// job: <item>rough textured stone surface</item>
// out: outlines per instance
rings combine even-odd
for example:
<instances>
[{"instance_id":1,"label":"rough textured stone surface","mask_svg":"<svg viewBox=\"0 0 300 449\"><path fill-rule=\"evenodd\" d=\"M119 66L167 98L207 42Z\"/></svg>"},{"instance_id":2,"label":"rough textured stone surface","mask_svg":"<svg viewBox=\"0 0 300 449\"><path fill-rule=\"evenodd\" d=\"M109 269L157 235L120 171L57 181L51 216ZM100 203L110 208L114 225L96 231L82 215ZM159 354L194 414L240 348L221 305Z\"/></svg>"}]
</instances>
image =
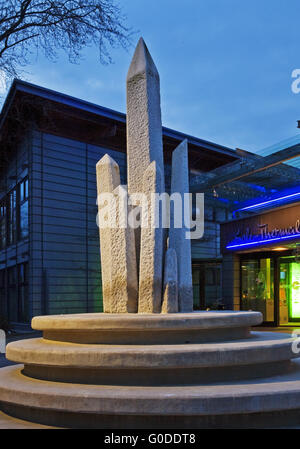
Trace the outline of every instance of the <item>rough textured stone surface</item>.
<instances>
[{"instance_id":1,"label":"rough textured stone surface","mask_svg":"<svg viewBox=\"0 0 300 449\"><path fill-rule=\"evenodd\" d=\"M177 257L178 269L178 294L179 312L191 312L193 309L193 293L192 280L191 257L191 243L190 239L186 239L186 235L187 229L183 226L180 228L174 228L174 211L171 204L170 218L171 222L169 236L169 247L175 249ZM182 198L182 204L184 204L184 194L189 192L188 158L188 150L187 141L185 140L173 151L172 158L172 168L171 189L171 193L179 193Z\"/></svg>"},{"instance_id":2,"label":"rough textured stone surface","mask_svg":"<svg viewBox=\"0 0 300 449\"><path fill-rule=\"evenodd\" d=\"M111 229L111 259L105 261L111 265L111 313L136 313L138 306L138 284L137 275L136 254L134 230L128 226L124 227L119 225L125 213L124 208L128 206L121 201L116 213L116 217L118 225L116 229ZM117 201L120 197L120 189L119 187L113 191Z\"/></svg>"},{"instance_id":3,"label":"rough textured stone surface","mask_svg":"<svg viewBox=\"0 0 300 449\"><path fill-rule=\"evenodd\" d=\"M103 302L103 308L104 312L111 313L111 306L110 302L111 298L111 267L108 261L112 259L109 257L110 251L111 233L110 229L99 227L100 243L101 249L100 253L101 257L102 290ZM103 193L112 193L114 189L120 185L120 176L118 164L107 154L96 164L97 195L98 196ZM98 214L101 214L100 204L98 204Z\"/></svg>"},{"instance_id":4,"label":"rough textured stone surface","mask_svg":"<svg viewBox=\"0 0 300 449\"><path fill-rule=\"evenodd\" d=\"M119 200L122 194L122 187L118 185L114 190L110 190L119 180L119 170L117 165L114 160L107 155L101 159L97 165L97 172L98 194L108 192L114 195L115 201L109 203L105 210L109 210L116 220L116 226L109 228L100 228L101 258L102 276L104 311L110 313L133 313L137 312L138 288L134 230L126 225L122 227L123 218L127 216L127 204ZM99 215L103 214L103 210L99 207Z\"/></svg>"},{"instance_id":5,"label":"rough textured stone surface","mask_svg":"<svg viewBox=\"0 0 300 449\"><path fill-rule=\"evenodd\" d=\"M159 210L153 197L152 193L161 193L163 189L162 175L160 169L154 160L148 167L144 173L143 180L143 192L147 198L147 205L142 206L142 223L141 236L140 259L139 286L138 313L160 313L162 300L162 272L163 252L164 248L163 241L163 229L155 224L159 219Z\"/></svg>"},{"instance_id":6,"label":"rough textured stone surface","mask_svg":"<svg viewBox=\"0 0 300 449\"><path fill-rule=\"evenodd\" d=\"M160 88L159 75L151 56L142 38L138 42L127 76L127 155L128 177L128 193L143 192L143 176L145 171L151 162L155 160L161 172L162 180L164 180L164 168L163 157L162 134L161 112L160 105Z\"/></svg>"},{"instance_id":7,"label":"rough textured stone surface","mask_svg":"<svg viewBox=\"0 0 300 449\"><path fill-rule=\"evenodd\" d=\"M168 248L166 252L165 258L164 273L163 301L162 308L162 313L174 313L178 312L178 285L177 262L176 251L172 248Z\"/></svg>"}]
</instances>

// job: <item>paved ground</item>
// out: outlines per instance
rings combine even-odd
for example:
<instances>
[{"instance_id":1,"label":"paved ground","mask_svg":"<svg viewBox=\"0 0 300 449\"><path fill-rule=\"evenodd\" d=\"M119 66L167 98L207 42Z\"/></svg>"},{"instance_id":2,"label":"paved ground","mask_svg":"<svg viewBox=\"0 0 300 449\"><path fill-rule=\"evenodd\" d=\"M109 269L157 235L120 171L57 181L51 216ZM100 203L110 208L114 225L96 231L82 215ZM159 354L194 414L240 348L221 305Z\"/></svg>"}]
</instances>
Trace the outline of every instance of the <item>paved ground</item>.
<instances>
[{"instance_id":1,"label":"paved ground","mask_svg":"<svg viewBox=\"0 0 300 449\"><path fill-rule=\"evenodd\" d=\"M256 331L271 332L275 332L286 333L293 334L291 333L295 330L299 330L299 335L300 333L300 326L292 327L293 326L279 327L262 327L258 326L260 327L256 327L252 329Z\"/></svg>"},{"instance_id":2,"label":"paved ground","mask_svg":"<svg viewBox=\"0 0 300 449\"><path fill-rule=\"evenodd\" d=\"M15 418L9 416L0 411L0 429L50 429L54 427L52 427L46 426L32 423Z\"/></svg>"}]
</instances>

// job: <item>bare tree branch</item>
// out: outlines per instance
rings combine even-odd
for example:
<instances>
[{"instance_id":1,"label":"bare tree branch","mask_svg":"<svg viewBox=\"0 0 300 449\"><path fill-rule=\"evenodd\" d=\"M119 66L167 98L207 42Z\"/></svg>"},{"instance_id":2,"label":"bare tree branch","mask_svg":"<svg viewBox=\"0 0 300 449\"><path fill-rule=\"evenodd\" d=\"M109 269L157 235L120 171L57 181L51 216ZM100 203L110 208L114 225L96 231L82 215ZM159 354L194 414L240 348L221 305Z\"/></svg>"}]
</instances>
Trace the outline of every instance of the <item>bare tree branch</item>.
<instances>
[{"instance_id":1,"label":"bare tree branch","mask_svg":"<svg viewBox=\"0 0 300 449\"><path fill-rule=\"evenodd\" d=\"M36 0L5 0L0 3L0 69L7 78L18 75L20 68L30 62L30 56L33 51L42 51L48 58L52 59L56 57L59 50L65 50L71 62L76 62L80 56L84 47L94 45L98 46L100 61L104 63L111 62L109 48L119 46L127 47L129 43L130 31L124 24L124 19L119 8L114 0L73 0L59 1L46 0L42 1Z\"/></svg>"}]
</instances>

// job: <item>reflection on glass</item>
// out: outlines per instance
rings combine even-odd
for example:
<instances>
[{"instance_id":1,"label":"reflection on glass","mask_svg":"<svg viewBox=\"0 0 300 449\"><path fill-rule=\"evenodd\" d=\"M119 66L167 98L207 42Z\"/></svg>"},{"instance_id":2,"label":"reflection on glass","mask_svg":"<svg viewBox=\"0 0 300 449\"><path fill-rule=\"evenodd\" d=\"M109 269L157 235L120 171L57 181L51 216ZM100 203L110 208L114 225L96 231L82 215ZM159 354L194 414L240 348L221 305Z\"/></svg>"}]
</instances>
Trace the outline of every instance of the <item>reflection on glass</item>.
<instances>
[{"instance_id":1,"label":"reflection on glass","mask_svg":"<svg viewBox=\"0 0 300 449\"><path fill-rule=\"evenodd\" d=\"M223 308L222 294L221 289L221 267L220 263L210 262L205 263L194 264L192 268L193 284L194 306L194 310L209 309L215 310Z\"/></svg>"},{"instance_id":2,"label":"reflection on glass","mask_svg":"<svg viewBox=\"0 0 300 449\"><path fill-rule=\"evenodd\" d=\"M28 226L28 201L25 201L20 207L20 238L23 239L27 238L28 236L29 231Z\"/></svg>"},{"instance_id":3,"label":"reflection on glass","mask_svg":"<svg viewBox=\"0 0 300 449\"><path fill-rule=\"evenodd\" d=\"M294 258L282 258L280 264L279 296L280 304L280 324L287 324L294 321L300 321L300 264L296 262Z\"/></svg>"},{"instance_id":4,"label":"reflection on glass","mask_svg":"<svg viewBox=\"0 0 300 449\"><path fill-rule=\"evenodd\" d=\"M6 212L7 208L5 198L0 204L0 248L3 249L6 247L6 218L7 220Z\"/></svg>"},{"instance_id":5,"label":"reflection on glass","mask_svg":"<svg viewBox=\"0 0 300 449\"><path fill-rule=\"evenodd\" d=\"M262 313L265 322L274 322L274 264L272 259L268 258L263 258L261 259L251 259L242 261L241 270L241 306L242 310L256 310Z\"/></svg>"}]
</instances>

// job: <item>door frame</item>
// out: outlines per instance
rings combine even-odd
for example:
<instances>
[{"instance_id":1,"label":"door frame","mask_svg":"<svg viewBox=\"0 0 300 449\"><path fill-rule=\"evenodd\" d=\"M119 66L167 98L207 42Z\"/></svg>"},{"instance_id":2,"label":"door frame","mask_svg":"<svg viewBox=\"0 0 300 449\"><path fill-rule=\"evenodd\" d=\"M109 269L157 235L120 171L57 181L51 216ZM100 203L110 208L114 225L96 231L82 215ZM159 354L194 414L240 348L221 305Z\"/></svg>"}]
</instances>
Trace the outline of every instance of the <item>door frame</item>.
<instances>
[{"instance_id":1,"label":"door frame","mask_svg":"<svg viewBox=\"0 0 300 449\"><path fill-rule=\"evenodd\" d=\"M219 264L222 269L222 263L223 263L222 259L218 258L214 258L212 259L192 259L192 270L197 267L200 271L201 275L199 287L200 287L200 293L199 304L200 310L206 310L205 286L206 285L205 272L206 265L213 264ZM222 287L222 277L220 280ZM221 273L222 275L222 271L221 269Z\"/></svg>"},{"instance_id":2,"label":"door frame","mask_svg":"<svg viewBox=\"0 0 300 449\"><path fill-rule=\"evenodd\" d=\"M240 306L241 308L242 286L242 270L241 266L243 260L269 258L273 260L274 268L274 321L270 321L268 322L264 321L260 326L269 327L275 327L279 326L280 309L279 294L279 287L280 268L279 259L285 256L293 256L293 250L288 250L280 252L273 251L269 250L271 251L266 251L246 253L239 253L240 259L239 275L240 277Z\"/></svg>"}]
</instances>

